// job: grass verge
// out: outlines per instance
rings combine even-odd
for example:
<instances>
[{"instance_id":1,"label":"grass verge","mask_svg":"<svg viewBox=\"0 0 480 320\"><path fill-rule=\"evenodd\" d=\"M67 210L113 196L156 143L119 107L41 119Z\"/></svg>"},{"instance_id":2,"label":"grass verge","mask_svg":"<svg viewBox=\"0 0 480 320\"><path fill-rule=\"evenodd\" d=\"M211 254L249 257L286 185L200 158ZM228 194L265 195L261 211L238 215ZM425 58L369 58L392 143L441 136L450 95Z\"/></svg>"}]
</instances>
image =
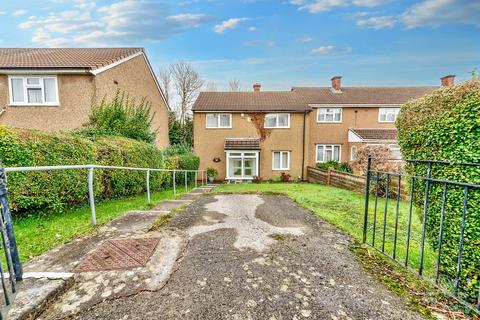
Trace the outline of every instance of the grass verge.
<instances>
[{"instance_id":1,"label":"grass verge","mask_svg":"<svg viewBox=\"0 0 480 320\"><path fill-rule=\"evenodd\" d=\"M161 201L174 198L172 190L169 189L151 193L151 206L147 202L145 194L129 197L117 199L110 199L96 203L96 208L97 226L93 226L91 220L91 213L88 205L81 206L62 213L52 213L48 215L35 216L31 216L20 218L14 218L13 225L14 223L15 233L21 261L25 262L36 256L40 255L55 247L69 242L74 239L97 231L98 227L132 210L147 210ZM177 188L177 197L185 192L184 188Z\"/></svg>"}]
</instances>

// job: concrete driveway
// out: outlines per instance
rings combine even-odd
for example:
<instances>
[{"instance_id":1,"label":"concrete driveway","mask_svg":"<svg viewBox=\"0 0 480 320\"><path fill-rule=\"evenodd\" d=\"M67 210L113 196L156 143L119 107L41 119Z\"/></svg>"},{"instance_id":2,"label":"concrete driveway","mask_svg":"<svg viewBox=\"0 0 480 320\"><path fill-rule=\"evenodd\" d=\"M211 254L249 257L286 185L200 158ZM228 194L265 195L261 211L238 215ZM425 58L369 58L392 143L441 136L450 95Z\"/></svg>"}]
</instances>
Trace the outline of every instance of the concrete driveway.
<instances>
[{"instance_id":1,"label":"concrete driveway","mask_svg":"<svg viewBox=\"0 0 480 320\"><path fill-rule=\"evenodd\" d=\"M166 236L159 241L166 243L170 240L172 244L161 248L175 258L156 262L164 277L154 279L158 286L152 286L152 279L148 279L149 287L122 296L108 297L69 317L75 319L328 319L421 319L421 316L407 309L404 301L388 291L363 271L347 247L352 239L286 198L279 196L240 195L201 196L172 219L157 232ZM134 287L142 280L133 275L117 285ZM61 314L46 312L43 318L62 318Z\"/></svg>"}]
</instances>

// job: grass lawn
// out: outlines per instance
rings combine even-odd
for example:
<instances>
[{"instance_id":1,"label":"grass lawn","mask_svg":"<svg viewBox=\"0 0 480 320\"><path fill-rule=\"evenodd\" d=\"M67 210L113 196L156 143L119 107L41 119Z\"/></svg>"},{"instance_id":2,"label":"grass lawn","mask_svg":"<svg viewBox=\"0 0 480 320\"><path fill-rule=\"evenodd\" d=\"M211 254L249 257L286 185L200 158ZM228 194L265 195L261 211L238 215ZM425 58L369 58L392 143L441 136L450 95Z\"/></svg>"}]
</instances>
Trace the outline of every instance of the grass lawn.
<instances>
[{"instance_id":1,"label":"grass lawn","mask_svg":"<svg viewBox=\"0 0 480 320\"><path fill-rule=\"evenodd\" d=\"M68 242L79 237L96 231L98 227L131 210L145 210L150 209L145 194L135 196L118 199L111 199L96 203L96 208L97 226L92 226L90 207L86 205L70 210L64 213L56 213L35 217L14 218L14 228L21 261L25 262L34 257L40 255L57 246ZM164 200L173 199L173 191L171 189L151 193L151 200L153 206ZM184 186L177 188L177 196L185 192ZM192 186L188 188L191 190Z\"/></svg>"},{"instance_id":2,"label":"grass lawn","mask_svg":"<svg viewBox=\"0 0 480 320\"><path fill-rule=\"evenodd\" d=\"M346 190L325 185L302 183L264 183L260 184L245 183L241 184L224 184L215 189L216 193L232 192L245 193L279 193L285 195L304 207L310 210L326 221L336 226L352 236L358 241L362 241L365 199L363 195ZM409 266L418 269L420 259L421 219L421 212L414 210L412 216L411 236L409 254ZM406 252L406 242L409 208L409 203L401 201L399 208L399 215L396 256L400 261L404 261ZM391 255L393 254L395 229L396 200L389 198L385 232L385 252ZM383 219L385 203L383 199L379 199L377 205L377 214L375 236L375 245L381 249L383 234ZM435 272L436 257L434 252L426 241L424 260L424 274L433 277ZM374 197L370 199L367 240L372 243L374 219Z\"/></svg>"}]
</instances>

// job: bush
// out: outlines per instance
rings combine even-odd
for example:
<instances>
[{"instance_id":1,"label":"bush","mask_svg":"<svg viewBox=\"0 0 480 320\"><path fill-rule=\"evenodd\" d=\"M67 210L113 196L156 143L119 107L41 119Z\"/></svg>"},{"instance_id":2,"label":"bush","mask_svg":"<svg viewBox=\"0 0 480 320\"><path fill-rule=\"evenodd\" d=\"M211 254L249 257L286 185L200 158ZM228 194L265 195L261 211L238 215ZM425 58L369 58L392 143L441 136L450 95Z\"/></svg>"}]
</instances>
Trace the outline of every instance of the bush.
<instances>
[{"instance_id":1,"label":"bush","mask_svg":"<svg viewBox=\"0 0 480 320\"><path fill-rule=\"evenodd\" d=\"M199 157L192 153L188 153L184 154L173 155L165 158L165 168L171 170L198 170L200 162ZM180 184L184 183L185 178L184 174L178 173L176 176L176 183ZM164 180L164 184L172 184L172 175L170 172ZM195 172L187 173L187 180L190 182L194 181L195 177ZM201 176L197 176L197 180L201 178Z\"/></svg>"},{"instance_id":2,"label":"bush","mask_svg":"<svg viewBox=\"0 0 480 320\"><path fill-rule=\"evenodd\" d=\"M172 145L185 144L193 147L193 119L188 117L185 119L185 123L183 125L177 118L175 112L170 112L169 117L169 140Z\"/></svg>"},{"instance_id":3,"label":"bush","mask_svg":"<svg viewBox=\"0 0 480 320\"><path fill-rule=\"evenodd\" d=\"M397 122L397 127L399 131L399 142L404 158L411 159L428 159L473 162L479 162L480 138L480 80L466 82L453 87L439 89L427 96L406 104L402 109ZM469 196L468 208L466 218L465 239L462 259L461 286L464 290L461 294L469 297L471 302L476 298L480 284L479 272L480 268L480 191L471 189ZM450 282L455 279L461 223L464 189L450 186L448 190L445 217L442 252L442 265L440 270L446 280ZM431 174L433 178L480 184L480 167L453 165L433 165ZM438 244L440 214L442 202L443 185L433 183L430 192L426 228L431 244L436 248ZM406 169L411 175L426 176L426 165L408 165ZM423 202L425 185L419 182L417 188L417 206L423 208Z\"/></svg>"},{"instance_id":4,"label":"bush","mask_svg":"<svg viewBox=\"0 0 480 320\"><path fill-rule=\"evenodd\" d=\"M43 132L23 129L9 129L0 125L0 156L4 166L9 167L32 166L101 164L105 165L162 168L163 164L161 152L152 145L124 138L109 137L95 142L73 135ZM53 171L8 173L9 198L13 214L18 216L34 214L47 214L51 212L62 212L71 207L88 201L87 170L72 169ZM95 169L94 193L97 198L105 198L119 196L133 195L145 190L145 172L132 172ZM159 187L161 176L151 173L151 185L153 189Z\"/></svg>"},{"instance_id":5,"label":"bush","mask_svg":"<svg viewBox=\"0 0 480 320\"><path fill-rule=\"evenodd\" d=\"M282 182L289 182L291 177L292 176L288 173L286 173L282 172L280 178Z\"/></svg>"},{"instance_id":6,"label":"bush","mask_svg":"<svg viewBox=\"0 0 480 320\"><path fill-rule=\"evenodd\" d=\"M187 143L184 142L182 143L168 146L163 152L164 156L168 157L170 156L184 154L188 154L193 152L192 147L192 146Z\"/></svg>"},{"instance_id":7,"label":"bush","mask_svg":"<svg viewBox=\"0 0 480 320\"><path fill-rule=\"evenodd\" d=\"M261 183L263 180L263 178L259 176L253 176L252 182L255 183Z\"/></svg>"},{"instance_id":8,"label":"bush","mask_svg":"<svg viewBox=\"0 0 480 320\"><path fill-rule=\"evenodd\" d=\"M149 143L155 143L158 130L152 130L152 125L153 115L150 114L150 104L144 97L138 105L134 100L130 100L128 96L124 93L117 92L111 101L107 102L105 97L98 105L94 105L91 110L89 117L89 121L84 125L85 128L76 131L77 134L92 139L103 136L119 136Z\"/></svg>"},{"instance_id":9,"label":"bush","mask_svg":"<svg viewBox=\"0 0 480 320\"><path fill-rule=\"evenodd\" d=\"M317 163L317 168L325 170L328 170L329 168L333 168L334 170L344 172L351 173L353 172L352 169L348 163L349 162L338 163L340 162L334 161L330 161L322 163Z\"/></svg>"}]
</instances>

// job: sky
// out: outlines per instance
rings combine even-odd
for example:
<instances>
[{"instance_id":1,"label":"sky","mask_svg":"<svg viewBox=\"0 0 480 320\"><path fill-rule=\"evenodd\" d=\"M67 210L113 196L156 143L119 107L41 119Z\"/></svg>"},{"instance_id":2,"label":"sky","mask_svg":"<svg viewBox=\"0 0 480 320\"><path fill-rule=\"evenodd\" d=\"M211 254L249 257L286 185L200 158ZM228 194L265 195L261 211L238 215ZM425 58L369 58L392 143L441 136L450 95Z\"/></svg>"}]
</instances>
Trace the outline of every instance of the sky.
<instances>
[{"instance_id":1,"label":"sky","mask_svg":"<svg viewBox=\"0 0 480 320\"><path fill-rule=\"evenodd\" d=\"M459 82L471 77L470 72L476 68L480 69L480 0L177 0L0 0L0 47L122 47L127 46L144 47L155 71L179 60L188 61L198 70L209 85L221 90L226 89L229 80L239 80L244 90L250 90L253 83L262 83L262 90L288 90L293 86L329 86L331 76L341 75L345 86L387 86L438 85L440 76L456 74Z\"/></svg>"}]
</instances>

